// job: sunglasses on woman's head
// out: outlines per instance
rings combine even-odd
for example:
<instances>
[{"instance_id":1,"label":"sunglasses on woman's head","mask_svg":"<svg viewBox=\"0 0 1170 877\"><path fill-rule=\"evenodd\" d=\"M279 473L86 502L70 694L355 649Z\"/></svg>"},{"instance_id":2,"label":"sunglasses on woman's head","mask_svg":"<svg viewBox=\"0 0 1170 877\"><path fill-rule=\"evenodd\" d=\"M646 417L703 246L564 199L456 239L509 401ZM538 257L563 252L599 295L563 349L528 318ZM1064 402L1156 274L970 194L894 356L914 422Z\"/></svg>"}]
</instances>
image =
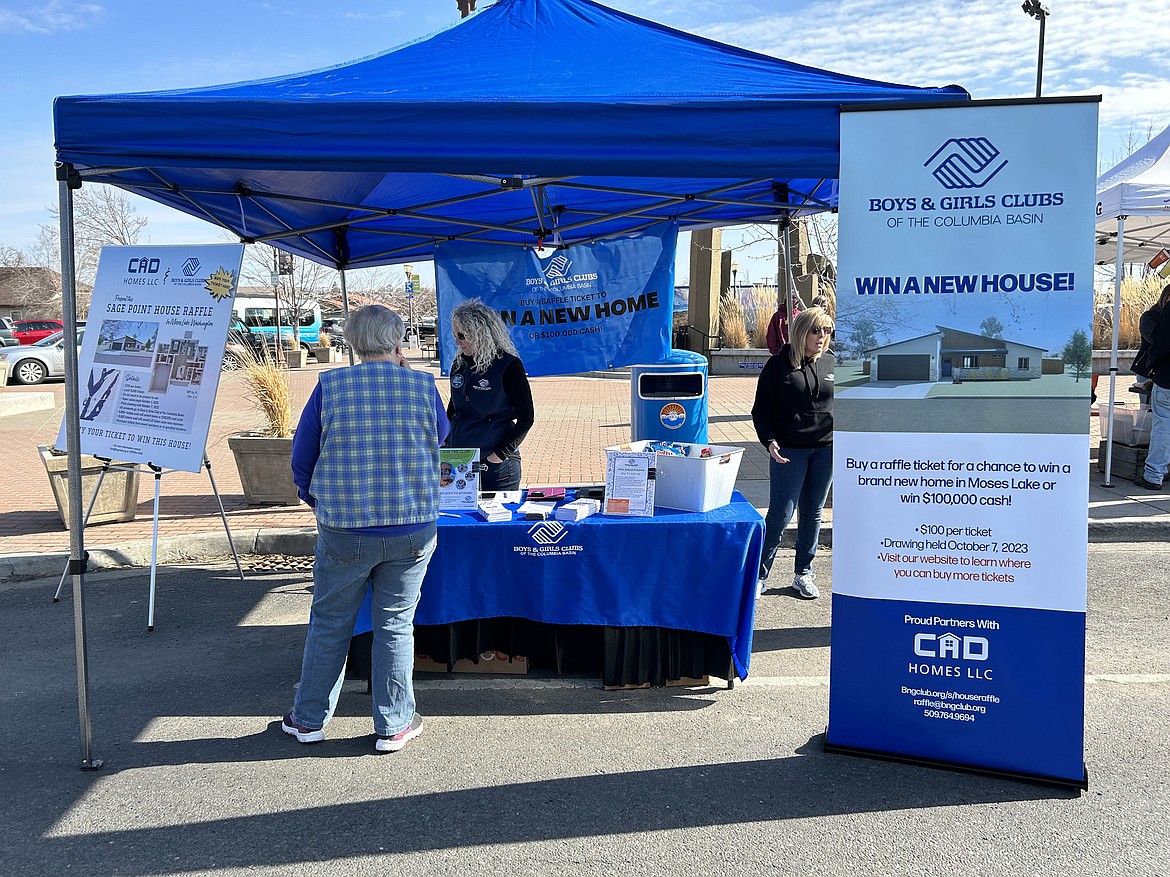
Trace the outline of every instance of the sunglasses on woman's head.
<instances>
[{"instance_id":1,"label":"sunglasses on woman's head","mask_svg":"<svg viewBox=\"0 0 1170 877\"><path fill-rule=\"evenodd\" d=\"M821 327L816 327L810 330L810 334L827 336L832 334L833 330L832 326L819 326Z\"/></svg>"}]
</instances>

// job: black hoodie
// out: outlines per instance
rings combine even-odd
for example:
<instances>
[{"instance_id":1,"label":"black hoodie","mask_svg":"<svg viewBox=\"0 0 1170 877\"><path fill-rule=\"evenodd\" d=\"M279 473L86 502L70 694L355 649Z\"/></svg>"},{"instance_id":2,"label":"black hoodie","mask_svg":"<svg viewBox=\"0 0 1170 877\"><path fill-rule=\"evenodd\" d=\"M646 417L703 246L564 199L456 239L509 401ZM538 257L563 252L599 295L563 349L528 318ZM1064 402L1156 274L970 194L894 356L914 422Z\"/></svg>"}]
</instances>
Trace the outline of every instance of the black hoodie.
<instances>
[{"instance_id":1,"label":"black hoodie","mask_svg":"<svg viewBox=\"0 0 1170 877\"><path fill-rule=\"evenodd\" d=\"M790 345L786 345L767 361L759 377L752 412L752 417L758 438L765 447L774 439L781 448L811 448L831 445L833 428L833 400L835 359L829 350L815 360L805 358L800 367L793 367L789 357Z\"/></svg>"}]
</instances>

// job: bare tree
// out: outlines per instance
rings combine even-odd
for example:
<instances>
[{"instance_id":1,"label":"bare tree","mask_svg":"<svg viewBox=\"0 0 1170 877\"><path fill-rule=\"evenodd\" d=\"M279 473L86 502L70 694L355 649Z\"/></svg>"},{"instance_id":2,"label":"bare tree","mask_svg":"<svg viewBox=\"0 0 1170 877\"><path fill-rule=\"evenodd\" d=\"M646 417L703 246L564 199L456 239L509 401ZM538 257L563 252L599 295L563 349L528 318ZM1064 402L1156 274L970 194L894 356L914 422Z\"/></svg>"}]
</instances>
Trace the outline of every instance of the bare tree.
<instances>
[{"instance_id":1,"label":"bare tree","mask_svg":"<svg viewBox=\"0 0 1170 877\"><path fill-rule=\"evenodd\" d=\"M75 269L80 282L91 286L95 279L101 248L107 245L133 245L139 243L142 232L148 224L148 219L138 214L128 195L120 189L106 185L90 185L74 192L73 211ZM46 260L44 264L60 265L59 223L60 213L57 205L50 205L48 209L54 219L54 224L41 226L36 247L38 257Z\"/></svg>"}]
</instances>

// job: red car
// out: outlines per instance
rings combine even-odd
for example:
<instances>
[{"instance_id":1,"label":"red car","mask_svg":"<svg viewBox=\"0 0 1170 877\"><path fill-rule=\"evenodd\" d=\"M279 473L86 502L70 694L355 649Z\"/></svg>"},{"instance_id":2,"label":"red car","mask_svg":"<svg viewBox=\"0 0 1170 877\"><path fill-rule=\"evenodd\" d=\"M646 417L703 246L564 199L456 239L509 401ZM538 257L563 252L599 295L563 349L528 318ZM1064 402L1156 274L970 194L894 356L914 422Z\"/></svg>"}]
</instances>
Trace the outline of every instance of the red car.
<instances>
[{"instance_id":1,"label":"red car","mask_svg":"<svg viewBox=\"0 0 1170 877\"><path fill-rule=\"evenodd\" d=\"M59 320L49 319L45 320L22 320L14 321L12 333L20 345L31 345L55 333L63 330L63 322Z\"/></svg>"}]
</instances>

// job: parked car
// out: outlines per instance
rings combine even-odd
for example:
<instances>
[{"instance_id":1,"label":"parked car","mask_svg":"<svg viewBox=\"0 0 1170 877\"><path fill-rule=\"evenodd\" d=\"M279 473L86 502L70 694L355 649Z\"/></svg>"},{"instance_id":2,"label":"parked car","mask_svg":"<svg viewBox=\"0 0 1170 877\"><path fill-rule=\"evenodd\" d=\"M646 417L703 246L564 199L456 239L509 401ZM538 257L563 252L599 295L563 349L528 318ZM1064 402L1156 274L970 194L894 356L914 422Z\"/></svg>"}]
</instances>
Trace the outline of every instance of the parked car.
<instances>
[{"instance_id":1,"label":"parked car","mask_svg":"<svg viewBox=\"0 0 1170 877\"><path fill-rule=\"evenodd\" d=\"M59 331L31 345L20 345L16 347L7 347L0 350L0 363L8 363L11 379L21 384L39 384L48 377L63 377L65 372L64 331ZM77 344L79 348L85 331L84 326L79 326L77 332Z\"/></svg>"},{"instance_id":2,"label":"parked car","mask_svg":"<svg viewBox=\"0 0 1170 877\"><path fill-rule=\"evenodd\" d=\"M245 325L241 318L233 312L231 319L221 367L221 371L234 371L252 359L261 359L275 351L270 347L266 350L265 339Z\"/></svg>"},{"instance_id":3,"label":"parked car","mask_svg":"<svg viewBox=\"0 0 1170 877\"><path fill-rule=\"evenodd\" d=\"M46 319L44 320L19 320L14 322L13 329L13 334L20 345L31 345L55 333L63 330L64 326L62 320Z\"/></svg>"},{"instance_id":4,"label":"parked car","mask_svg":"<svg viewBox=\"0 0 1170 877\"><path fill-rule=\"evenodd\" d=\"M20 343L14 336L12 331L13 321L6 317L0 317L0 346L15 346Z\"/></svg>"}]
</instances>

